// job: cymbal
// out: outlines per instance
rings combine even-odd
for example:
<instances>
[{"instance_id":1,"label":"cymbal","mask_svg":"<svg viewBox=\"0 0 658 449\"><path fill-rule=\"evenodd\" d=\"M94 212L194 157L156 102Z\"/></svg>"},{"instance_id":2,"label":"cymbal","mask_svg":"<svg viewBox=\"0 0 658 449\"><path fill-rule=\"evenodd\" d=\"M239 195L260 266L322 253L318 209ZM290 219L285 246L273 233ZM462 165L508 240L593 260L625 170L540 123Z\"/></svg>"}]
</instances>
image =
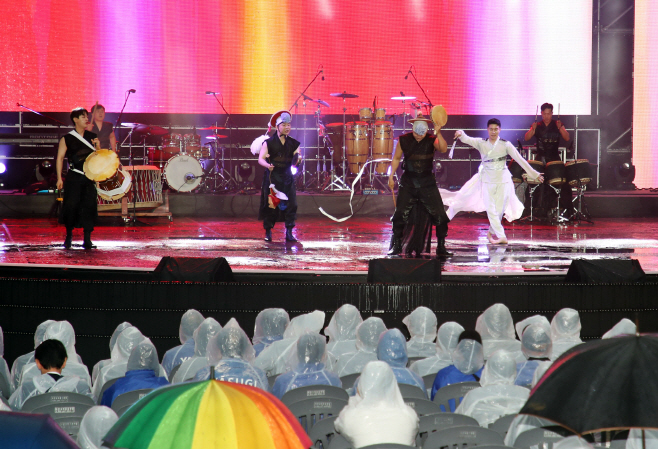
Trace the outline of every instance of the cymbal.
<instances>
[{"instance_id":1,"label":"cymbal","mask_svg":"<svg viewBox=\"0 0 658 449\"><path fill-rule=\"evenodd\" d=\"M350 94L344 91L343 93L333 93L329 94L333 97L348 98L358 98L359 96L355 94Z\"/></svg>"},{"instance_id":2,"label":"cymbal","mask_svg":"<svg viewBox=\"0 0 658 449\"><path fill-rule=\"evenodd\" d=\"M392 100L406 101L407 100L414 100L417 98L414 96L398 96L394 97L391 97Z\"/></svg>"},{"instance_id":3,"label":"cymbal","mask_svg":"<svg viewBox=\"0 0 658 449\"><path fill-rule=\"evenodd\" d=\"M135 127L142 125L143 124L137 123L132 123L128 122L126 123L121 123L121 126L134 128Z\"/></svg>"},{"instance_id":4,"label":"cymbal","mask_svg":"<svg viewBox=\"0 0 658 449\"><path fill-rule=\"evenodd\" d=\"M317 103L319 103L318 104L326 107L330 107L330 104L325 101L319 99L317 100L312 100Z\"/></svg>"},{"instance_id":5,"label":"cymbal","mask_svg":"<svg viewBox=\"0 0 658 449\"><path fill-rule=\"evenodd\" d=\"M158 136L168 134L168 132L165 128L155 125L135 124L138 125L134 127L134 131L138 133L147 135Z\"/></svg>"},{"instance_id":6,"label":"cymbal","mask_svg":"<svg viewBox=\"0 0 658 449\"><path fill-rule=\"evenodd\" d=\"M213 135L205 137L208 139L216 139L214 140L226 138L229 136L225 135Z\"/></svg>"},{"instance_id":7,"label":"cymbal","mask_svg":"<svg viewBox=\"0 0 658 449\"><path fill-rule=\"evenodd\" d=\"M226 129L225 127L211 126L210 127L200 128L197 129L201 130L221 130Z\"/></svg>"}]
</instances>

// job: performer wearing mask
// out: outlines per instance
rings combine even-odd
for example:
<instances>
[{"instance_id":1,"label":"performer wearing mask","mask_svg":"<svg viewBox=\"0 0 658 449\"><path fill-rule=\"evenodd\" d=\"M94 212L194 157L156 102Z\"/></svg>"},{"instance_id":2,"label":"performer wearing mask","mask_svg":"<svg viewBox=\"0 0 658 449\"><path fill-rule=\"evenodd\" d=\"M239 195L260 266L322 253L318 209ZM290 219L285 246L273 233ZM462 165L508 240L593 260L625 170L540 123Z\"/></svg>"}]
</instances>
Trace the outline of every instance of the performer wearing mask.
<instances>
[{"instance_id":1,"label":"performer wearing mask","mask_svg":"<svg viewBox=\"0 0 658 449\"><path fill-rule=\"evenodd\" d=\"M116 152L117 151L116 138L114 134L113 123L104 121L105 115L105 110L104 106L97 103L91 109L91 114L92 118L91 122L87 125L86 130L96 134L98 136L100 143L100 147L103 149L109 149Z\"/></svg>"},{"instance_id":2,"label":"performer wearing mask","mask_svg":"<svg viewBox=\"0 0 658 449\"><path fill-rule=\"evenodd\" d=\"M297 207L295 182L291 169L292 165L299 165L301 161L300 142L289 136L291 129L291 114L287 111L282 110L274 114L270 120L270 126L276 127L276 133L262 144L259 155L259 164L267 169L264 174L259 215L259 220L263 220L263 224L265 231L265 241L272 242L272 229L277 221L285 221L286 233L285 238L287 242L298 242L292 232L295 225Z\"/></svg>"}]
</instances>

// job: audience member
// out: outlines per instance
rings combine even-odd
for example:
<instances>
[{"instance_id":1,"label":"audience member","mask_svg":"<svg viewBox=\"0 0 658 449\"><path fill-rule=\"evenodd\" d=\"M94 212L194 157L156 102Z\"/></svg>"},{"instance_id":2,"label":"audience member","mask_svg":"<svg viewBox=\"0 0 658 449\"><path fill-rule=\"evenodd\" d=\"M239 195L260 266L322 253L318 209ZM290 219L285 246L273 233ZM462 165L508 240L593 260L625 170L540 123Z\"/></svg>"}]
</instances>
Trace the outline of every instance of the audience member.
<instances>
[{"instance_id":1,"label":"audience member","mask_svg":"<svg viewBox=\"0 0 658 449\"><path fill-rule=\"evenodd\" d=\"M180 383L194 378L195 374L201 369L208 366L207 349L208 344L211 339L218 334L222 327L214 318L206 318L197 328L194 332L193 339L195 343L193 356L182 363L171 380L171 383Z\"/></svg>"},{"instance_id":2,"label":"audience member","mask_svg":"<svg viewBox=\"0 0 658 449\"><path fill-rule=\"evenodd\" d=\"M453 364L439 371L436 376L431 391L431 399L433 400L436 393L440 388L456 383L467 382L480 381L484 364L483 348L479 333L477 331L465 330L459 337L457 346L452 354L452 358Z\"/></svg>"},{"instance_id":3,"label":"audience member","mask_svg":"<svg viewBox=\"0 0 658 449\"><path fill-rule=\"evenodd\" d=\"M26 364L34 362L34 351L20 356L13 362L10 375L11 375L12 388L15 390L20 383L20 378L22 374L22 369ZM46 320L37 326L34 337L34 348L38 347L43 341L46 330L49 325L55 322L54 320Z\"/></svg>"},{"instance_id":4,"label":"audience member","mask_svg":"<svg viewBox=\"0 0 658 449\"><path fill-rule=\"evenodd\" d=\"M398 386L398 382L390 365L381 361L374 361L367 364L364 369L355 395L350 398L348 405L343 408L335 422L335 430L350 442L353 448L359 448L380 443L394 443L411 446L415 445L414 441L418 430L419 418L415 411L404 402Z\"/></svg>"},{"instance_id":5,"label":"audience member","mask_svg":"<svg viewBox=\"0 0 658 449\"><path fill-rule=\"evenodd\" d=\"M127 322L123 322L116 327L111 336L109 344L111 354L120 333L127 328L133 325ZM99 373L101 369L112 361L111 359L104 359L96 363L93 368L91 377L92 383L95 383Z\"/></svg>"},{"instance_id":6,"label":"audience member","mask_svg":"<svg viewBox=\"0 0 658 449\"><path fill-rule=\"evenodd\" d=\"M283 335L290 322L289 314L284 309L278 308L268 308L260 312L256 318L253 341L253 347L257 356L267 347L276 341L283 340Z\"/></svg>"},{"instance_id":7,"label":"audience member","mask_svg":"<svg viewBox=\"0 0 658 449\"><path fill-rule=\"evenodd\" d=\"M552 351L549 358L554 361L565 352L573 347L582 343L580 338L581 324L579 315L576 310L568 308L563 308L555 314L551 322L551 329Z\"/></svg>"},{"instance_id":8,"label":"audience member","mask_svg":"<svg viewBox=\"0 0 658 449\"><path fill-rule=\"evenodd\" d=\"M626 318L623 318L608 331L602 336L602 339L606 339L615 337L620 336L635 335L637 331L636 325L630 320Z\"/></svg>"},{"instance_id":9,"label":"audience member","mask_svg":"<svg viewBox=\"0 0 658 449\"><path fill-rule=\"evenodd\" d=\"M99 449L102 447L103 439L107 433L118 420L118 416L111 408L103 406L94 406L87 411L82 419L77 437L77 442L81 449Z\"/></svg>"},{"instance_id":10,"label":"audience member","mask_svg":"<svg viewBox=\"0 0 658 449\"><path fill-rule=\"evenodd\" d=\"M462 326L455 322L445 322L438 330L435 348L436 352L433 356L414 362L409 368L422 377L431 374L435 374L442 369L448 366L452 365L452 353L457 346L459 337L464 330Z\"/></svg>"},{"instance_id":11,"label":"audience member","mask_svg":"<svg viewBox=\"0 0 658 449\"><path fill-rule=\"evenodd\" d=\"M387 330L385 325L381 318L375 317L369 317L356 328L356 350L355 352L342 355L338 360L336 366L337 375L341 377L361 372L367 363L373 361L377 360L377 349L380 335Z\"/></svg>"},{"instance_id":12,"label":"audience member","mask_svg":"<svg viewBox=\"0 0 658 449\"><path fill-rule=\"evenodd\" d=\"M426 307L420 306L413 311L402 320L406 326L410 334L410 339L407 343L407 355L414 358L423 357L433 357L436 353L436 346L434 342L437 335L437 318L433 311Z\"/></svg>"},{"instance_id":13,"label":"audience member","mask_svg":"<svg viewBox=\"0 0 658 449\"><path fill-rule=\"evenodd\" d=\"M324 330L324 334L329 337L329 341L327 345L328 356L332 358L332 362L336 362L343 355L349 353L354 353L356 350L356 329L363 321L360 313L356 307L350 304L343 304L333 315L329 324Z\"/></svg>"},{"instance_id":14,"label":"audience member","mask_svg":"<svg viewBox=\"0 0 658 449\"><path fill-rule=\"evenodd\" d=\"M14 389L12 386L11 380L11 376L8 365L4 358L4 336L1 326L0 329L0 376L3 376L7 383L9 387L9 391L3 392L7 395L12 394Z\"/></svg>"},{"instance_id":15,"label":"audience member","mask_svg":"<svg viewBox=\"0 0 658 449\"><path fill-rule=\"evenodd\" d=\"M528 387L531 385L534 373L538 366L542 362L548 362L552 349L552 343L550 337L550 329L547 329L544 324L536 323L528 326L523 330L522 339L522 351L527 359L524 363L518 364L517 368L518 374L513 384L524 387Z\"/></svg>"},{"instance_id":16,"label":"audience member","mask_svg":"<svg viewBox=\"0 0 658 449\"><path fill-rule=\"evenodd\" d=\"M193 309L188 309L182 316L179 328L179 340L182 344L172 348L165 352L162 361L162 365L168 378L170 378L171 371L177 366L181 364L186 360L194 356L194 341L193 336L194 332L204 320L203 314Z\"/></svg>"},{"instance_id":17,"label":"audience member","mask_svg":"<svg viewBox=\"0 0 658 449\"><path fill-rule=\"evenodd\" d=\"M484 355L485 361L495 350L504 349L513 353L518 364L526 360L520 349L521 344L519 340L515 339L515 332L512 317L508 308L502 304L498 303L491 306L482 313L477 319L475 330L480 334L483 345Z\"/></svg>"},{"instance_id":18,"label":"audience member","mask_svg":"<svg viewBox=\"0 0 658 449\"><path fill-rule=\"evenodd\" d=\"M658 449L658 430L654 429L648 429L634 428L630 430L626 443L625 449Z\"/></svg>"},{"instance_id":19,"label":"audience member","mask_svg":"<svg viewBox=\"0 0 658 449\"><path fill-rule=\"evenodd\" d=\"M539 324L550 333L550 324L548 320L545 316L541 315L534 315L517 322L514 326L518 337L519 341L521 341L524 330L531 324Z\"/></svg>"}]
</instances>

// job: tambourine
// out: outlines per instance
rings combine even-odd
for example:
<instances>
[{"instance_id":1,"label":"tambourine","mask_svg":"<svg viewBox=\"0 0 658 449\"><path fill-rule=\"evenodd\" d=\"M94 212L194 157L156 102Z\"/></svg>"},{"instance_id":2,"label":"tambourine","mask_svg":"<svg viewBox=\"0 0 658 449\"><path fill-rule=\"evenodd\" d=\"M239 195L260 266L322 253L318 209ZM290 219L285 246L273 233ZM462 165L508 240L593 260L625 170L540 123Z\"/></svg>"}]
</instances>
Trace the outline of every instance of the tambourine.
<instances>
[{"instance_id":1,"label":"tambourine","mask_svg":"<svg viewBox=\"0 0 658 449\"><path fill-rule=\"evenodd\" d=\"M442 105L437 105L432 108L431 113L431 118L436 128L442 128L446 124L448 119L448 115L445 109Z\"/></svg>"}]
</instances>

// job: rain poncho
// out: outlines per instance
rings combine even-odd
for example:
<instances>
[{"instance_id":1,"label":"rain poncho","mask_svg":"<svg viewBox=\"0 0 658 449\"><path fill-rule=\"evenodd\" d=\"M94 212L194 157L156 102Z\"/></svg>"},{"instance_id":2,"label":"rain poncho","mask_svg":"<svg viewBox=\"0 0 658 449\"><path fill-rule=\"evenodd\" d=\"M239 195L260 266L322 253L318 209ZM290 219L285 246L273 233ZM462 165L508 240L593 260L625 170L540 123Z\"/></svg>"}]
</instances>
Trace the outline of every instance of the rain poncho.
<instances>
[{"instance_id":1,"label":"rain poncho","mask_svg":"<svg viewBox=\"0 0 658 449\"><path fill-rule=\"evenodd\" d=\"M34 362L34 350L17 358L13 363L10 375L11 375L12 388L17 388L20 382L20 378L22 374L22 369L26 364ZM51 320L47 320L39 324L35 332L34 339L34 348L38 347L43 341L43 337L48 326L56 321Z\"/></svg>"},{"instance_id":2,"label":"rain poncho","mask_svg":"<svg viewBox=\"0 0 658 449\"><path fill-rule=\"evenodd\" d=\"M269 392L269 385L267 377L263 371L251 365L255 356L255 352L247 336L234 319L231 319L223 329L219 331L217 335L210 340L207 350L208 361L214 368L214 378L218 380L253 386ZM194 377L194 381L210 379L210 367L208 366L198 371Z\"/></svg>"},{"instance_id":3,"label":"rain poncho","mask_svg":"<svg viewBox=\"0 0 658 449\"><path fill-rule=\"evenodd\" d=\"M195 347L194 356L188 359L182 363L170 383L179 383L194 378L195 374L201 369L208 366L207 349L208 344L213 337L217 335L222 328L220 324L213 318L206 318L197 328L194 332L193 338L195 343Z\"/></svg>"},{"instance_id":4,"label":"rain poncho","mask_svg":"<svg viewBox=\"0 0 658 449\"><path fill-rule=\"evenodd\" d=\"M335 429L351 443L353 448L357 448L382 443L394 443L413 446L418 429L419 420L415 411L403 401L396 378L390 366L382 361L375 361L367 364L362 373L360 382L355 395L350 398L348 405L343 408L335 422Z\"/></svg>"},{"instance_id":5,"label":"rain poncho","mask_svg":"<svg viewBox=\"0 0 658 449\"><path fill-rule=\"evenodd\" d=\"M310 385L329 385L338 387L342 387L342 383L337 375L326 368L325 363L327 358L325 338L317 333L307 332L298 339L295 352L293 354L289 363L291 370L278 376L272 388L272 393L280 399L287 391Z\"/></svg>"},{"instance_id":6,"label":"rain poncho","mask_svg":"<svg viewBox=\"0 0 658 449\"><path fill-rule=\"evenodd\" d=\"M144 389L155 389L169 384L165 377L156 377L159 370L158 356L157 351L153 344L148 339L135 347L131 353L127 365L127 370L124 377L120 378L104 392L102 399L101 404L110 407L114 401L119 395L132 391Z\"/></svg>"},{"instance_id":7,"label":"rain poncho","mask_svg":"<svg viewBox=\"0 0 658 449\"><path fill-rule=\"evenodd\" d=\"M615 337L619 336L630 335L635 335L637 331L636 325L630 320L626 318L623 318L608 331L602 336L602 339L606 339Z\"/></svg>"},{"instance_id":8,"label":"rain poncho","mask_svg":"<svg viewBox=\"0 0 658 449\"><path fill-rule=\"evenodd\" d=\"M193 335L198 326L205 320L201 313L191 308L183 314L179 328L179 339L182 344L172 348L165 352L162 361L162 365L168 377L175 366L182 364L186 360L194 356L194 344Z\"/></svg>"},{"instance_id":9,"label":"rain poncho","mask_svg":"<svg viewBox=\"0 0 658 449\"><path fill-rule=\"evenodd\" d=\"M433 400L436 393L440 388L456 383L479 381L481 377L484 363L482 344L472 339L462 339L452 353L453 364L445 368L438 372L433 384L431 392L431 399Z\"/></svg>"},{"instance_id":10,"label":"rain poncho","mask_svg":"<svg viewBox=\"0 0 658 449\"><path fill-rule=\"evenodd\" d=\"M658 449L658 430L652 429L645 429L644 436L644 445L643 442L642 433L642 429L635 428L630 430L626 443L625 449Z\"/></svg>"},{"instance_id":11,"label":"rain poncho","mask_svg":"<svg viewBox=\"0 0 658 449\"><path fill-rule=\"evenodd\" d=\"M283 339L274 342L263 350L254 361L253 365L264 371L268 377L280 374L286 371L288 361L296 348L296 342L299 337L307 332L319 333L324 325L325 313L317 310L310 313L297 316L293 318L284 333Z\"/></svg>"},{"instance_id":12,"label":"rain poncho","mask_svg":"<svg viewBox=\"0 0 658 449\"><path fill-rule=\"evenodd\" d=\"M110 349L110 353L111 353L121 332L127 328L133 326L127 322L123 322L116 327L111 336L109 344ZM94 365L91 378L93 383L95 383L99 373L102 368L108 364L111 363L111 359L104 359L106 360L101 360Z\"/></svg>"},{"instance_id":13,"label":"rain poncho","mask_svg":"<svg viewBox=\"0 0 658 449\"><path fill-rule=\"evenodd\" d=\"M30 380L24 380L16 391L12 395L9 400L9 405L16 409L20 410L25 402L30 398L38 395L50 392L74 392L91 396L89 384L84 380L76 376L65 376L56 381L48 374L40 374L30 378Z\"/></svg>"},{"instance_id":14,"label":"rain poncho","mask_svg":"<svg viewBox=\"0 0 658 449\"><path fill-rule=\"evenodd\" d=\"M356 329L363 321L358 309L350 304L343 304L333 315L328 326L324 329L324 334L329 337L329 341L327 345L327 351L335 363L343 354L354 353L356 350Z\"/></svg>"},{"instance_id":15,"label":"rain poncho","mask_svg":"<svg viewBox=\"0 0 658 449\"><path fill-rule=\"evenodd\" d=\"M139 344L146 339L136 327L129 327L121 332L111 353L111 362L101 369L97 379L93 386L93 391L94 398L98 399L104 384L109 381L124 376L127 370L127 363L133 349Z\"/></svg>"},{"instance_id":16,"label":"rain poncho","mask_svg":"<svg viewBox=\"0 0 658 449\"><path fill-rule=\"evenodd\" d=\"M94 406L87 411L81 421L79 431L77 438L77 442L81 449L97 449L101 448L103 438L111 428L118 420L117 413L110 408L103 406Z\"/></svg>"},{"instance_id":17,"label":"rain poncho","mask_svg":"<svg viewBox=\"0 0 658 449\"><path fill-rule=\"evenodd\" d=\"M87 385L91 385L91 379L87 367L81 363L75 349L75 333L71 324L67 321L57 321L48 326L44 335L44 341L51 339L58 340L65 346L67 354L67 360L66 365L62 371L62 375L67 376L76 376L83 380ZM41 375L41 373L35 362L25 365L22 371L21 379L21 383L29 382L33 377Z\"/></svg>"},{"instance_id":18,"label":"rain poncho","mask_svg":"<svg viewBox=\"0 0 658 449\"><path fill-rule=\"evenodd\" d=\"M513 353L518 364L526 360L521 351L521 344L519 340L515 339L515 332L512 317L508 308L502 304L498 303L491 306L482 313L477 319L475 330L480 334L482 340L485 360L496 350L503 349Z\"/></svg>"},{"instance_id":19,"label":"rain poncho","mask_svg":"<svg viewBox=\"0 0 658 449\"><path fill-rule=\"evenodd\" d=\"M481 386L467 393L455 412L475 418L481 427L487 427L501 416L518 413L526 402L530 393L528 389L513 385L516 374L516 361L510 353L504 350L500 350L493 353L485 365L480 382Z\"/></svg>"},{"instance_id":20,"label":"rain poncho","mask_svg":"<svg viewBox=\"0 0 658 449\"><path fill-rule=\"evenodd\" d=\"M11 380L11 375L7 364L4 358L4 335L1 326L0 329L0 373L5 379L9 385L10 391L4 393L9 396L13 391Z\"/></svg>"},{"instance_id":21,"label":"rain poncho","mask_svg":"<svg viewBox=\"0 0 658 449\"><path fill-rule=\"evenodd\" d=\"M547 361L552 349L552 345L550 337L550 329L548 329L542 324L536 323L527 326L523 332L522 341L522 351L528 359L525 362L518 364L517 369L518 373L514 384L524 387L528 387L531 385L534 373L537 368L542 361Z\"/></svg>"},{"instance_id":22,"label":"rain poncho","mask_svg":"<svg viewBox=\"0 0 658 449\"><path fill-rule=\"evenodd\" d=\"M452 353L457 345L459 337L464 330L462 326L455 322L446 322L438 329L436 344L436 352L434 356L414 362L410 367L412 371L423 377L430 374L435 374L442 369L448 366L452 365Z\"/></svg>"},{"instance_id":23,"label":"rain poncho","mask_svg":"<svg viewBox=\"0 0 658 449\"><path fill-rule=\"evenodd\" d=\"M436 346L434 342L437 335L437 319L435 314L427 307L420 306L403 319L403 322L409 331L411 337L407 344L407 353L408 357L433 357L436 353Z\"/></svg>"},{"instance_id":24,"label":"rain poncho","mask_svg":"<svg viewBox=\"0 0 658 449\"><path fill-rule=\"evenodd\" d=\"M577 345L582 343L580 336L581 324L579 314L575 309L565 308L556 313L551 322L551 329L552 351L549 359L555 360L566 351Z\"/></svg>"},{"instance_id":25,"label":"rain poncho","mask_svg":"<svg viewBox=\"0 0 658 449\"><path fill-rule=\"evenodd\" d=\"M380 335L387 330L385 325L381 318L374 317L370 317L358 326L356 332L356 352L342 355L338 360L336 366L337 375L341 377L361 372L367 363L373 361L377 360L377 349Z\"/></svg>"},{"instance_id":26,"label":"rain poncho","mask_svg":"<svg viewBox=\"0 0 658 449\"><path fill-rule=\"evenodd\" d=\"M253 341L253 347L257 356L267 347L276 341L282 340L284 333L290 322L289 314L284 309L278 308L268 308L260 312L256 318Z\"/></svg>"},{"instance_id":27,"label":"rain poncho","mask_svg":"<svg viewBox=\"0 0 658 449\"><path fill-rule=\"evenodd\" d=\"M515 325L515 329L519 340L522 340L522 336L524 331L529 325L533 324L537 324L543 327L546 331L550 333L550 324L548 320L545 316L541 315L534 315L518 322Z\"/></svg>"}]
</instances>

